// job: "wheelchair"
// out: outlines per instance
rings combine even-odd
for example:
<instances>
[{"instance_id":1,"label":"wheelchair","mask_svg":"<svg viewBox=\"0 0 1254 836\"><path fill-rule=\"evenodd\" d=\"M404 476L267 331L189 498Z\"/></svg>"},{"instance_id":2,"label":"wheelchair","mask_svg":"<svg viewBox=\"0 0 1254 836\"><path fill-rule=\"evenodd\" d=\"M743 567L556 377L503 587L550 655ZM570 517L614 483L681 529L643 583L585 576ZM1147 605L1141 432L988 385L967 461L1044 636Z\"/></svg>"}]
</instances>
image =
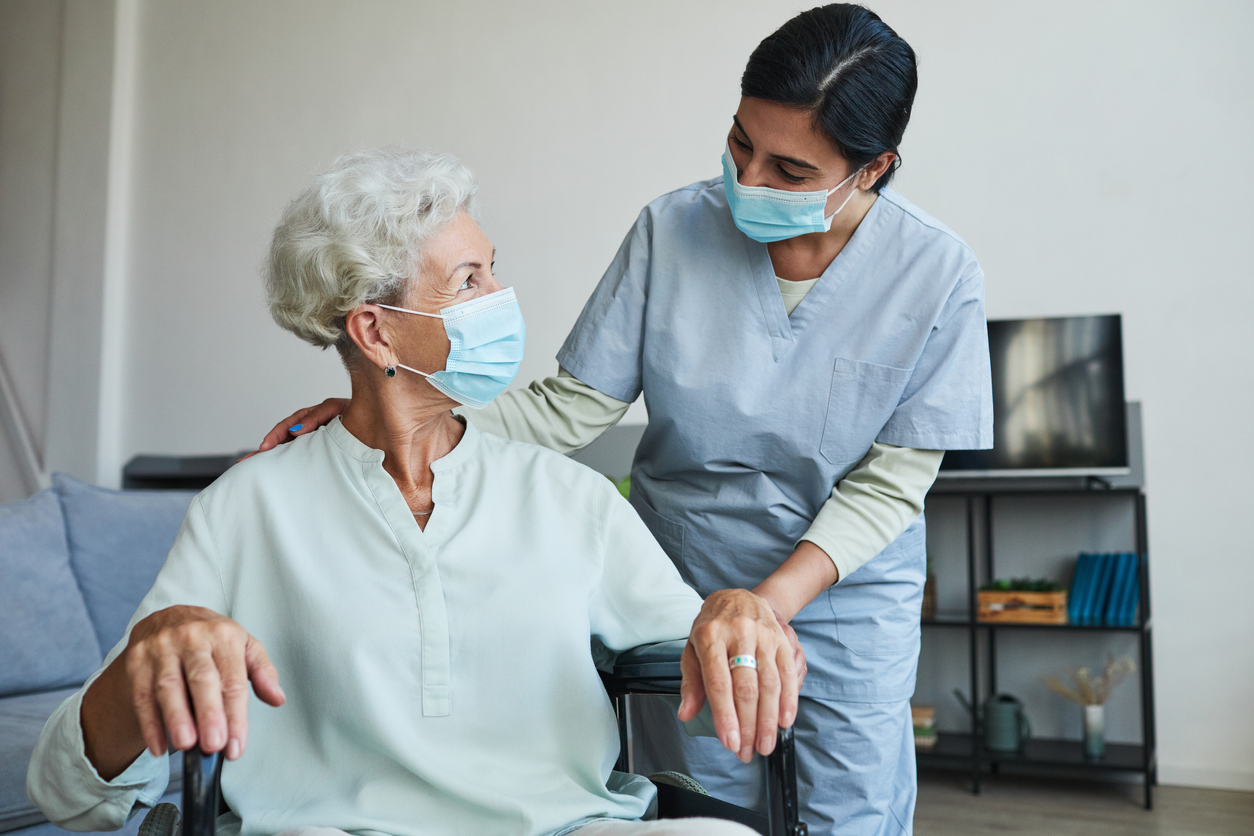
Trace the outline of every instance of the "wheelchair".
<instances>
[{"instance_id":1,"label":"wheelchair","mask_svg":"<svg viewBox=\"0 0 1254 836\"><path fill-rule=\"evenodd\" d=\"M648 776L657 788L657 818L711 817L739 822L766 836L809 836L806 824L800 821L793 729L780 729L775 749L767 758L767 815L711 797L694 779L680 773L666 772ZM159 804L149 811L139 830L139 836L214 836L216 819L226 809L220 795L220 778L224 759L220 753L204 754L196 747L183 753L182 811L170 803ZM611 672L600 673L615 710L620 738L620 753L615 770L628 772L627 701L630 696L678 695L681 678L680 660L686 641L680 640L638 647L618 655Z\"/></svg>"}]
</instances>

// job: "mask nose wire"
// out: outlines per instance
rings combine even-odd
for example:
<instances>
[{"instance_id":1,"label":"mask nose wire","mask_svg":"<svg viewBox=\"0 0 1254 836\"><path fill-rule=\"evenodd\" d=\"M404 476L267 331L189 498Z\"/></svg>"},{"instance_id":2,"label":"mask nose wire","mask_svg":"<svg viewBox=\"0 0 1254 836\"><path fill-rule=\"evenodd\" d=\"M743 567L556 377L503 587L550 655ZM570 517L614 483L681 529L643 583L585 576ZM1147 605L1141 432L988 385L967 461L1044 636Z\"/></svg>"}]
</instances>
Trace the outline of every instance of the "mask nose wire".
<instances>
[{"instance_id":1,"label":"mask nose wire","mask_svg":"<svg viewBox=\"0 0 1254 836\"><path fill-rule=\"evenodd\" d=\"M377 306L391 310L434 318L443 319L442 314L435 314L412 310L380 303L375 303ZM397 362L395 365L400 368L410 371L428 379L431 375L413 368Z\"/></svg>"}]
</instances>

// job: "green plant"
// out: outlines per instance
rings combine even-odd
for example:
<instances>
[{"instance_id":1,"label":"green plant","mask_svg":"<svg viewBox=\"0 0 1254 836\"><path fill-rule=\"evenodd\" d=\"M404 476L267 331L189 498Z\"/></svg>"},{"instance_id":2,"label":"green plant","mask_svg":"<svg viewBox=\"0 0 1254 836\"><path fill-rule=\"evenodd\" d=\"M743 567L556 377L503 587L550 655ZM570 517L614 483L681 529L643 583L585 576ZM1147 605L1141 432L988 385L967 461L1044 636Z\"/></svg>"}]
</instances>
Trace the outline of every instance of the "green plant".
<instances>
[{"instance_id":1,"label":"green plant","mask_svg":"<svg viewBox=\"0 0 1254 836\"><path fill-rule=\"evenodd\" d=\"M1059 583L1045 579L1016 578L1008 580L1003 579L995 580L982 586L979 591L1009 591L1032 592L1052 592L1061 591L1065 588Z\"/></svg>"},{"instance_id":2,"label":"green plant","mask_svg":"<svg viewBox=\"0 0 1254 836\"><path fill-rule=\"evenodd\" d=\"M630 486L630 475L621 479L615 479L612 477L606 477L613 483L624 498L629 498Z\"/></svg>"}]
</instances>

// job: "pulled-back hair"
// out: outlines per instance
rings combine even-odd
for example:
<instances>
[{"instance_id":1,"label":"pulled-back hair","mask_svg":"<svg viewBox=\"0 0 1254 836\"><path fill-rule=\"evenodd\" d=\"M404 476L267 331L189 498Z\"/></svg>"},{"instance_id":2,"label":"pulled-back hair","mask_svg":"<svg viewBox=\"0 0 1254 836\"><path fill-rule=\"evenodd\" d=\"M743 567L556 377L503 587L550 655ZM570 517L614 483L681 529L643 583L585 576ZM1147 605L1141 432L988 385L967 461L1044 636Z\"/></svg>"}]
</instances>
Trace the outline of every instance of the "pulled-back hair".
<instances>
[{"instance_id":1,"label":"pulled-back hair","mask_svg":"<svg viewBox=\"0 0 1254 836\"><path fill-rule=\"evenodd\" d=\"M908 123L917 86L916 60L912 48L873 12L857 4L831 4L798 14L761 42L750 57L741 82L741 95L779 103L811 112L816 129L833 143L841 155L856 167L868 164L884 151L896 152ZM891 179L900 162L900 155L872 188L878 193Z\"/></svg>"}]
</instances>

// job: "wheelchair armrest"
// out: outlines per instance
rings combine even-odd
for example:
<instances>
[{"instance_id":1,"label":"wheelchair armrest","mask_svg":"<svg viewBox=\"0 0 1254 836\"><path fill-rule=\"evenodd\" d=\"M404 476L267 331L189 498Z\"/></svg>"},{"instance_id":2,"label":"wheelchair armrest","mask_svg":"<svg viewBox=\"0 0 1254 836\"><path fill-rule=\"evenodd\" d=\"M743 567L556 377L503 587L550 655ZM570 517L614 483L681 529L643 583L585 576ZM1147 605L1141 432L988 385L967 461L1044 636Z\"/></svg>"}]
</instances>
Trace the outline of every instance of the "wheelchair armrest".
<instances>
[{"instance_id":1,"label":"wheelchair armrest","mask_svg":"<svg viewBox=\"0 0 1254 836\"><path fill-rule=\"evenodd\" d=\"M663 642L636 647L619 654L615 662L612 674L613 678L625 684L636 681L681 680L680 660L686 644L686 639Z\"/></svg>"}]
</instances>

